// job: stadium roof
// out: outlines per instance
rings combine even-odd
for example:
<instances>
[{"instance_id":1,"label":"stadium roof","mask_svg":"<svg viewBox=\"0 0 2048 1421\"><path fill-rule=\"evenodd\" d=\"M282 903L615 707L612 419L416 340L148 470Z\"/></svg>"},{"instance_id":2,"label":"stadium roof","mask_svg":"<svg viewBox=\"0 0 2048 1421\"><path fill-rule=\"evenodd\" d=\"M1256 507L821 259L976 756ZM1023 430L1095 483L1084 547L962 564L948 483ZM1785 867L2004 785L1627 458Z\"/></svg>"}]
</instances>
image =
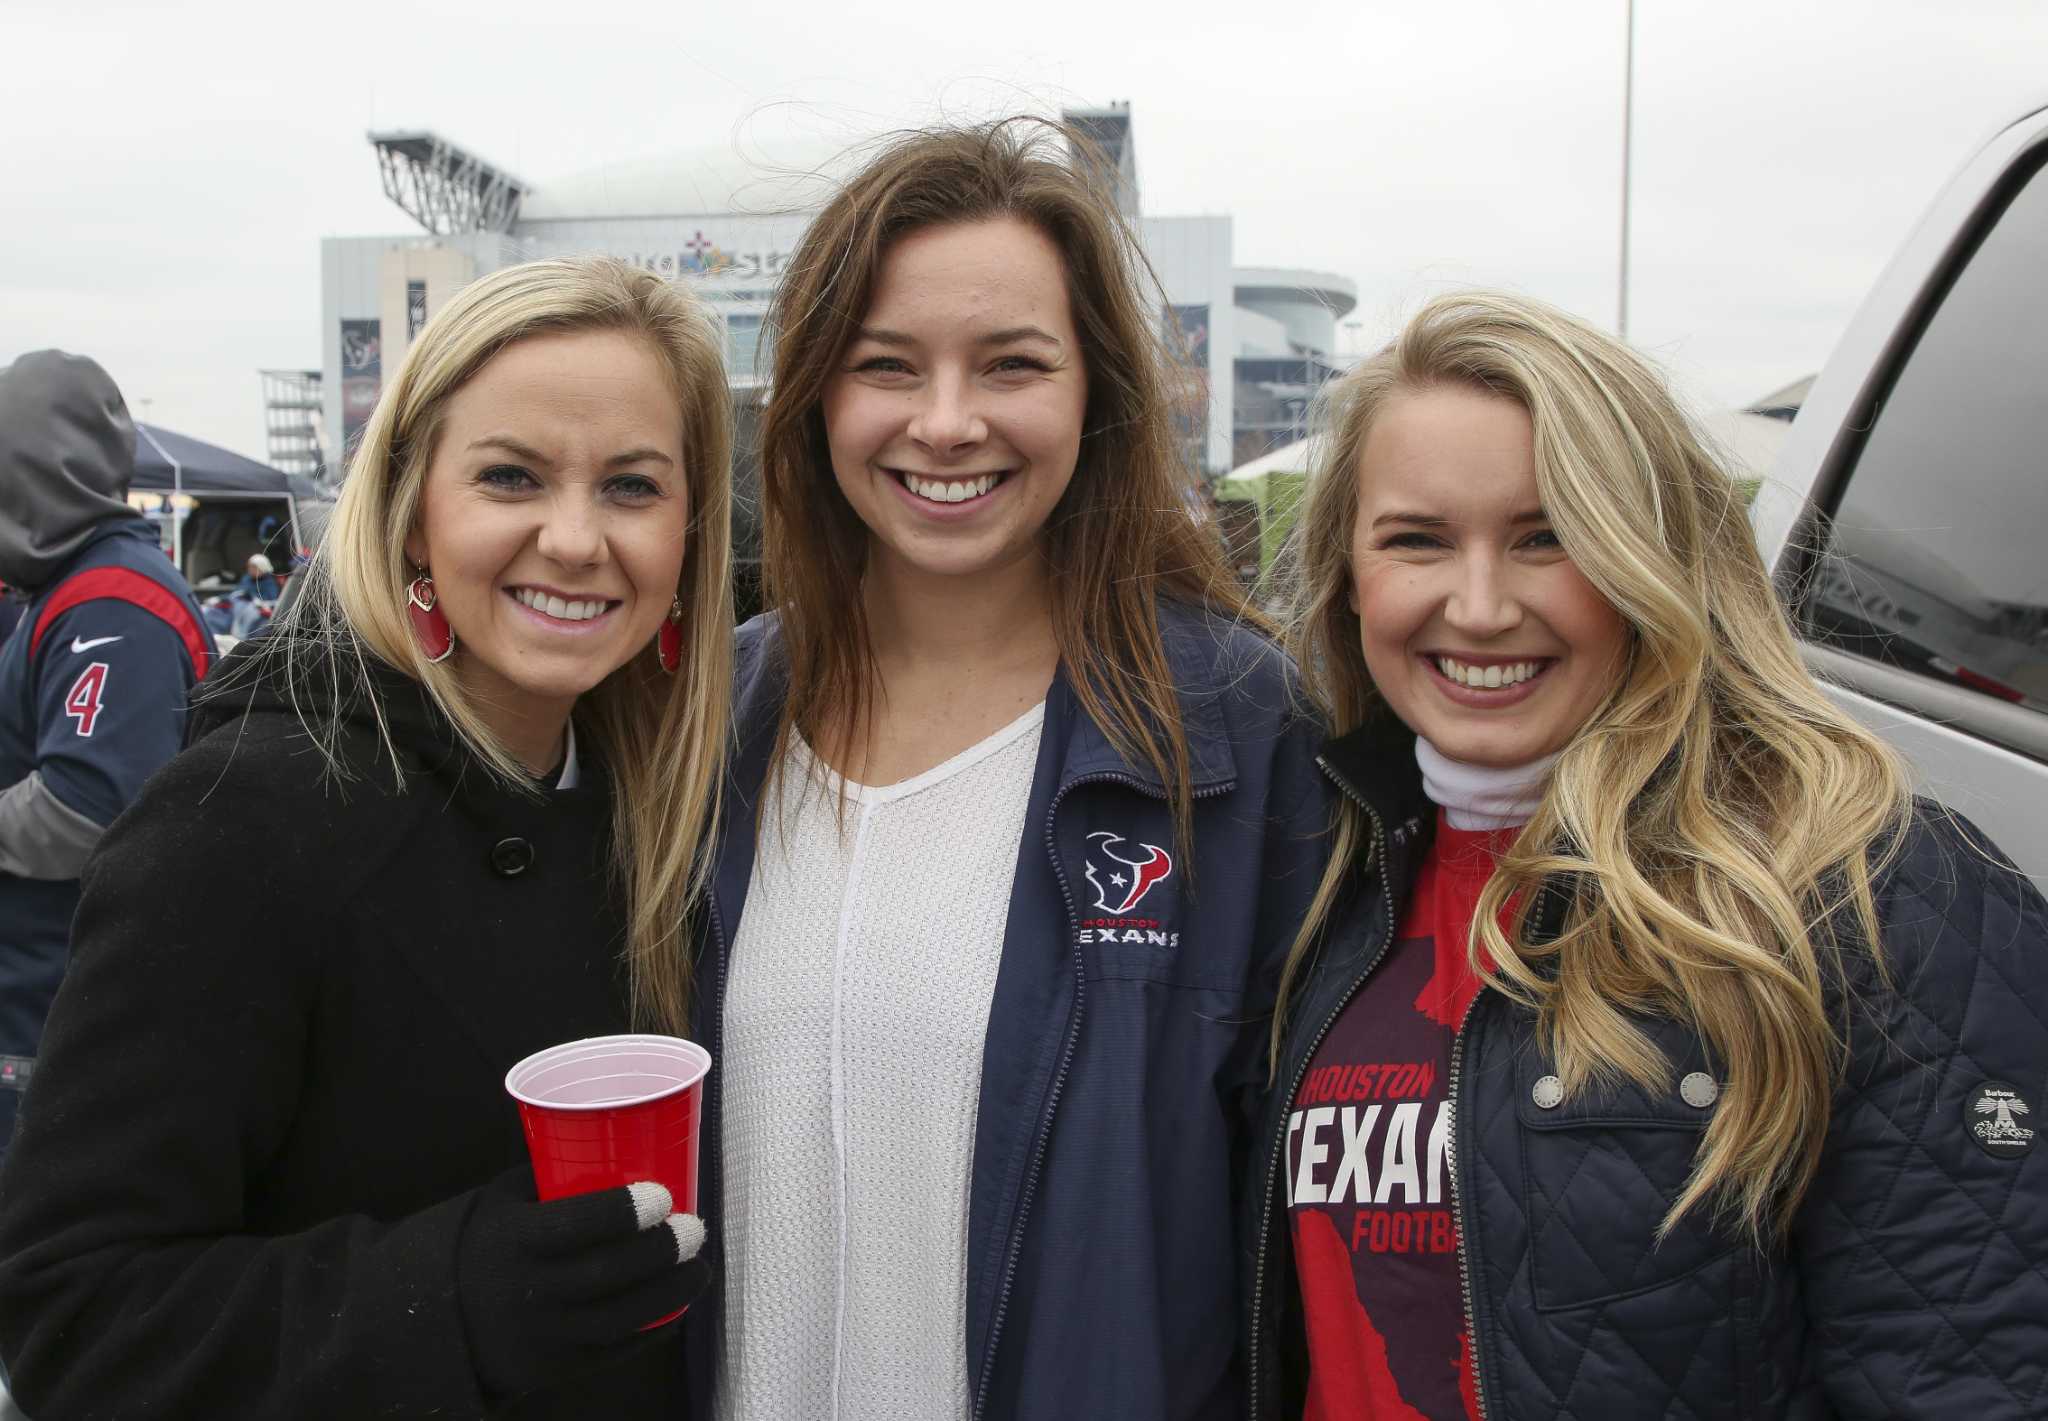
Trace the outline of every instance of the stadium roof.
<instances>
[{"instance_id":1,"label":"stadium roof","mask_svg":"<svg viewBox=\"0 0 2048 1421\"><path fill-rule=\"evenodd\" d=\"M387 130L368 134L379 155L386 195L429 231L441 235L484 230L505 232L534 223L728 215L811 215L824 205L836 186L894 134L832 140L801 139L746 151L736 144L709 145L614 161L531 185L429 130ZM1071 109L1063 117L1103 150L1118 171L1120 192L1135 207L1135 166L1127 105L1099 109Z\"/></svg>"},{"instance_id":2,"label":"stadium roof","mask_svg":"<svg viewBox=\"0 0 2048 1421\"><path fill-rule=\"evenodd\" d=\"M442 236L478 231L508 232L519 215L520 203L529 185L471 153L427 130L392 130L367 134L378 153L385 194L429 231Z\"/></svg>"}]
</instances>

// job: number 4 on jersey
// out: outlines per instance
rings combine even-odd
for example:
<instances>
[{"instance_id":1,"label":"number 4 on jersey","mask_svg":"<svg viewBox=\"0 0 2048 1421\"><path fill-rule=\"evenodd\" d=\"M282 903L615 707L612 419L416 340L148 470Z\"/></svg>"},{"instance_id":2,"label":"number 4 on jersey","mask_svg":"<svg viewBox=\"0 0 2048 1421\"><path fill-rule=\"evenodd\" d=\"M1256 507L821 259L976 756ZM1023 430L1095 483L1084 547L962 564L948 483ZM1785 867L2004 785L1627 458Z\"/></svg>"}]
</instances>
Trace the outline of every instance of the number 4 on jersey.
<instances>
[{"instance_id":1,"label":"number 4 on jersey","mask_svg":"<svg viewBox=\"0 0 2048 1421\"><path fill-rule=\"evenodd\" d=\"M77 734L81 737L90 737L102 707L102 696L109 665L104 662L93 662L80 674L67 694L64 703L65 713L77 720Z\"/></svg>"}]
</instances>

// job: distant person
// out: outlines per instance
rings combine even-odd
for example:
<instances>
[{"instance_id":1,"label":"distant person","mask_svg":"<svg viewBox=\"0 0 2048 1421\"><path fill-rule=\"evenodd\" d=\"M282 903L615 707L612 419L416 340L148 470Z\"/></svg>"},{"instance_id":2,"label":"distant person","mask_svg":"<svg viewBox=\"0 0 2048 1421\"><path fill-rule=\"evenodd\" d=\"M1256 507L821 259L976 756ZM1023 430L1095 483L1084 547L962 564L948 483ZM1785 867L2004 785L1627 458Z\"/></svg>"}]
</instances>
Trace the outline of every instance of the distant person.
<instances>
[{"instance_id":1,"label":"distant person","mask_svg":"<svg viewBox=\"0 0 2048 1421\"><path fill-rule=\"evenodd\" d=\"M274 602L280 593L280 581L274 574L272 560L260 552L250 556L245 566L245 574L236 587L238 593L255 600Z\"/></svg>"},{"instance_id":2,"label":"distant person","mask_svg":"<svg viewBox=\"0 0 2048 1421\"><path fill-rule=\"evenodd\" d=\"M40 350L0 370L0 580L28 595L18 631L0 650L0 1020L0 1153L11 1138L21 1092L28 1084L46 1012L63 974L81 867L106 828L181 744L188 696L206 671L214 648L187 583L160 549L154 528L124 501L134 468L134 430L122 396L107 373L89 358Z\"/></svg>"},{"instance_id":3,"label":"distant person","mask_svg":"<svg viewBox=\"0 0 2048 1421\"><path fill-rule=\"evenodd\" d=\"M295 544L291 523L272 513L263 517L258 524L257 533L259 552L274 569L281 567L287 577L298 568L303 561Z\"/></svg>"},{"instance_id":4,"label":"distant person","mask_svg":"<svg viewBox=\"0 0 2048 1421\"><path fill-rule=\"evenodd\" d=\"M270 558L260 552L251 555L247 561L244 575L234 590L232 619L230 633L238 639L247 639L264 626L264 609L274 607L280 595L280 583L274 572Z\"/></svg>"}]
</instances>

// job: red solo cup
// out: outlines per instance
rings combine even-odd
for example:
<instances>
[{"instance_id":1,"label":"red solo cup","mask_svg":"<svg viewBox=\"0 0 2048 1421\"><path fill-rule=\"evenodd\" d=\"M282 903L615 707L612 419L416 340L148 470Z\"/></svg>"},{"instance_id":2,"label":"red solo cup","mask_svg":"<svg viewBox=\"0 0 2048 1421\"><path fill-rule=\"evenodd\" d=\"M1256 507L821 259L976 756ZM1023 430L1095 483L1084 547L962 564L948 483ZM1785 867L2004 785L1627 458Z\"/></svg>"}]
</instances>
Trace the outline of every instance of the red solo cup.
<instances>
[{"instance_id":1,"label":"red solo cup","mask_svg":"<svg viewBox=\"0 0 2048 1421\"><path fill-rule=\"evenodd\" d=\"M541 1201L652 1180L668 1188L677 1212L696 1213L702 1086L712 1060L702 1047L683 1039L654 1035L616 1035L569 1042L530 1055L506 1073L505 1087L518 1106ZM680 1309L642 1329L660 1327L682 1314Z\"/></svg>"}]
</instances>

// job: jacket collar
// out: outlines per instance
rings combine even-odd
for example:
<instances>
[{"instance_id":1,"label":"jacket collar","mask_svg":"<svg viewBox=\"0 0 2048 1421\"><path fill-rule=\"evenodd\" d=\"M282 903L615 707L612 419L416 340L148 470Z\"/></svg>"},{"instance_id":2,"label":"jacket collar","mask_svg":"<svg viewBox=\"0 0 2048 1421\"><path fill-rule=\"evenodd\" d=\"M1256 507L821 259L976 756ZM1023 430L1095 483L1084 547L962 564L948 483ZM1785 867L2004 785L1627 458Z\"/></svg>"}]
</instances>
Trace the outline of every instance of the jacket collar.
<instances>
[{"instance_id":1,"label":"jacket collar","mask_svg":"<svg viewBox=\"0 0 2048 1421\"><path fill-rule=\"evenodd\" d=\"M1383 707L1361 726L1323 742L1317 761L1339 787L1374 813L1390 834L1411 819L1431 823L1435 813L1427 798L1414 751L1416 736Z\"/></svg>"},{"instance_id":2,"label":"jacket collar","mask_svg":"<svg viewBox=\"0 0 2048 1421\"><path fill-rule=\"evenodd\" d=\"M1405 901L1409 873L1434 835L1437 809L1424 792L1421 771L1414 752L1415 735L1384 709L1358 729L1326 741L1318 756L1319 766L1347 793L1376 813L1389 838L1388 871ZM1530 928L1532 941L1545 942L1561 932L1572 898L1572 884L1564 878L1547 881Z\"/></svg>"},{"instance_id":3,"label":"jacket collar","mask_svg":"<svg viewBox=\"0 0 2048 1421\"><path fill-rule=\"evenodd\" d=\"M216 666L195 694L185 725L188 745L226 724L252 714L279 714L303 721L307 716L355 736L367 759L352 765L353 771L387 776L386 733L405 773L423 771L459 783L496 784L496 777L471 751L419 682L348 639L321 641L311 636L290 647L278 631L242 641ZM588 739L578 748L586 766L597 749Z\"/></svg>"},{"instance_id":4,"label":"jacket collar","mask_svg":"<svg viewBox=\"0 0 2048 1421\"><path fill-rule=\"evenodd\" d=\"M1237 776L1235 758L1221 703L1234 677L1218 673L1218 662L1224 651L1218 623L1200 611L1163 600L1158 609L1162 645L1178 701L1190 764L1190 789L1197 791L1233 782ZM1065 762L1066 779L1107 773L1136 780L1153 796L1165 798L1166 785L1149 761L1132 761L1119 752L1095 720L1083 711L1064 662L1060 664L1050 694L1065 696L1071 705L1069 750Z\"/></svg>"},{"instance_id":5,"label":"jacket collar","mask_svg":"<svg viewBox=\"0 0 2048 1421\"><path fill-rule=\"evenodd\" d=\"M1226 651L1214 621L1201 612L1163 601L1159 609L1162 643L1179 702L1190 763L1190 787L1197 792L1235 781L1237 771L1222 704L1233 678L1217 667ZM734 721L737 731L732 761L733 786L747 813L766 777L789 681L777 614L770 612L740 628L740 663L735 692ZM1101 774L1131 779L1154 796L1166 797L1165 784L1150 763L1127 759L1082 709L1063 663L1047 696L1068 710L1069 742L1063 761L1064 781ZM1055 723L1048 704L1048 725Z\"/></svg>"}]
</instances>

